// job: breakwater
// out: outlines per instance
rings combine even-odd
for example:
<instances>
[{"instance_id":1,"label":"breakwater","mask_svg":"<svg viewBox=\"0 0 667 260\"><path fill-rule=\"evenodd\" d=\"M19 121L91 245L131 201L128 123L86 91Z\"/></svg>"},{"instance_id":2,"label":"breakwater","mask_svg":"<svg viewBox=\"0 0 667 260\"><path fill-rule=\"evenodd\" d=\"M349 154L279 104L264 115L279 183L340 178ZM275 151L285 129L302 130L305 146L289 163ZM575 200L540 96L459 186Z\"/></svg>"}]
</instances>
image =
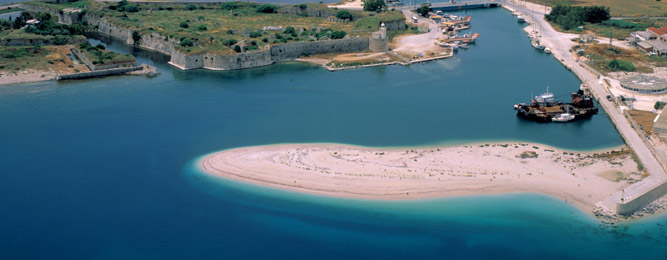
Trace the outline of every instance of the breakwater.
<instances>
[{"instance_id":1,"label":"breakwater","mask_svg":"<svg viewBox=\"0 0 667 260\"><path fill-rule=\"evenodd\" d=\"M142 70L144 68L141 66L133 66L135 67L120 68L101 70L86 72L67 74L63 75L59 75L56 80L66 80L81 79L99 77L118 75L121 75L130 72Z\"/></svg>"}]
</instances>

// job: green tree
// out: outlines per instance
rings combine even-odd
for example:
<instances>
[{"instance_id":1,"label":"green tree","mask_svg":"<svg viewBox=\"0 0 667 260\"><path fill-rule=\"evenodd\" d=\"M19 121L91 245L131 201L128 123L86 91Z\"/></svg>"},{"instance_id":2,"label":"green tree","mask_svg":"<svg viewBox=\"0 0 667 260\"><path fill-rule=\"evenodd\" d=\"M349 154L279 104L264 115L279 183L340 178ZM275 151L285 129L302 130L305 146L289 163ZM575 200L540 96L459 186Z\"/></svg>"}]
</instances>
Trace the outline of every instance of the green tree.
<instances>
[{"instance_id":1,"label":"green tree","mask_svg":"<svg viewBox=\"0 0 667 260\"><path fill-rule=\"evenodd\" d=\"M262 13L277 13L277 8L278 7L272 4L261 4L263 5L259 5L256 9L257 12Z\"/></svg>"},{"instance_id":2,"label":"green tree","mask_svg":"<svg viewBox=\"0 0 667 260\"><path fill-rule=\"evenodd\" d=\"M366 11L375 11L380 10L385 7L386 7L386 4L384 0L362 0L363 6L363 10Z\"/></svg>"},{"instance_id":3,"label":"green tree","mask_svg":"<svg viewBox=\"0 0 667 260\"><path fill-rule=\"evenodd\" d=\"M202 25L204 24L198 26L198 30L202 31L206 31L207 29L206 25Z\"/></svg>"},{"instance_id":4,"label":"green tree","mask_svg":"<svg viewBox=\"0 0 667 260\"><path fill-rule=\"evenodd\" d=\"M233 49L234 49L235 52L240 53L241 51L241 49L239 45L235 45Z\"/></svg>"},{"instance_id":5,"label":"green tree","mask_svg":"<svg viewBox=\"0 0 667 260\"><path fill-rule=\"evenodd\" d=\"M222 3L222 9L231 10L236 9L238 8L238 4L235 2L226 2Z\"/></svg>"},{"instance_id":6,"label":"green tree","mask_svg":"<svg viewBox=\"0 0 667 260\"><path fill-rule=\"evenodd\" d=\"M181 23L180 21L179 27L184 28L188 28L189 26L187 22L183 21Z\"/></svg>"},{"instance_id":7,"label":"green tree","mask_svg":"<svg viewBox=\"0 0 667 260\"><path fill-rule=\"evenodd\" d=\"M136 31L132 31L132 38L135 44L138 44L139 43L141 39L141 35Z\"/></svg>"},{"instance_id":8,"label":"green tree","mask_svg":"<svg viewBox=\"0 0 667 260\"><path fill-rule=\"evenodd\" d=\"M341 10L337 12L335 16L336 16L336 18L344 20L347 19L352 20L352 16L349 11L345 10Z\"/></svg>"},{"instance_id":9,"label":"green tree","mask_svg":"<svg viewBox=\"0 0 667 260\"><path fill-rule=\"evenodd\" d=\"M429 4L424 4L420 6L420 7L416 9L416 12L422 16L427 17L431 9L428 5Z\"/></svg>"},{"instance_id":10,"label":"green tree","mask_svg":"<svg viewBox=\"0 0 667 260\"><path fill-rule=\"evenodd\" d=\"M347 34L345 31L333 31L331 35L331 39L340 39L344 38Z\"/></svg>"},{"instance_id":11,"label":"green tree","mask_svg":"<svg viewBox=\"0 0 667 260\"><path fill-rule=\"evenodd\" d=\"M618 70L625 71L635 71L636 69L634 65L630 62L628 61L613 59L615 60L610 61L607 65L608 68L614 71L620 71Z\"/></svg>"}]
</instances>

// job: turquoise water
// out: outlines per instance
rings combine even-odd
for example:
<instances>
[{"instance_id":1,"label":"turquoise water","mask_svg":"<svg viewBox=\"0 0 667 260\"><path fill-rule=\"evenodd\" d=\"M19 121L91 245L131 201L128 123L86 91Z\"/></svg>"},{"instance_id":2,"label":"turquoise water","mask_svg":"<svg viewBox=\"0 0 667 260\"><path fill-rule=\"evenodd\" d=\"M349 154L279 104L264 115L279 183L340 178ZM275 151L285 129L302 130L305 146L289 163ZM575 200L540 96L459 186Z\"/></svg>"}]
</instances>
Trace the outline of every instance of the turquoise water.
<instances>
[{"instance_id":1,"label":"turquoise water","mask_svg":"<svg viewBox=\"0 0 667 260\"><path fill-rule=\"evenodd\" d=\"M616 227L601 227L595 219L556 199L536 194L516 194L400 202L358 201L309 196L206 178L192 166L193 158L222 149L287 142L334 142L373 146L410 146L494 140L534 141L568 149L591 149L616 146L623 143L603 111L589 120L565 124L541 124L517 119L511 106L549 87L557 95L570 93L581 83L551 57L534 51L509 13L499 9L467 12L474 15L473 28L482 34L477 45L451 59L406 67L394 66L331 73L314 66L288 63L250 70L225 72L176 70L165 64L165 57L113 44L108 48L136 53L140 61L156 65L163 74L153 79L129 76L75 81L0 86L0 259L316 259L367 258L400 259L413 258L462 259L582 259L634 257L641 259L664 259L665 251L667 216L660 216Z\"/></svg>"}]
</instances>

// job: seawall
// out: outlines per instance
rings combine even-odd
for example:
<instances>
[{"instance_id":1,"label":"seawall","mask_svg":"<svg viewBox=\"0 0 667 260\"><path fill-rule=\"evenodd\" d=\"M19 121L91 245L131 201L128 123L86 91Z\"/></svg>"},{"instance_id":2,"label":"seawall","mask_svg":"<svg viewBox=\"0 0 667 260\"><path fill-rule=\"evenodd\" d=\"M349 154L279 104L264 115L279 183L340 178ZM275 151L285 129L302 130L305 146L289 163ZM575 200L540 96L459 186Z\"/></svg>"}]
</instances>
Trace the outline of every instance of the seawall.
<instances>
[{"instance_id":1,"label":"seawall","mask_svg":"<svg viewBox=\"0 0 667 260\"><path fill-rule=\"evenodd\" d=\"M119 75L134 71L142 70L144 68L141 66L137 66L133 67L125 68L120 68L104 70L77 73L61 75L57 77L57 80L62 80L81 79L97 77L109 76L114 75Z\"/></svg>"}]
</instances>

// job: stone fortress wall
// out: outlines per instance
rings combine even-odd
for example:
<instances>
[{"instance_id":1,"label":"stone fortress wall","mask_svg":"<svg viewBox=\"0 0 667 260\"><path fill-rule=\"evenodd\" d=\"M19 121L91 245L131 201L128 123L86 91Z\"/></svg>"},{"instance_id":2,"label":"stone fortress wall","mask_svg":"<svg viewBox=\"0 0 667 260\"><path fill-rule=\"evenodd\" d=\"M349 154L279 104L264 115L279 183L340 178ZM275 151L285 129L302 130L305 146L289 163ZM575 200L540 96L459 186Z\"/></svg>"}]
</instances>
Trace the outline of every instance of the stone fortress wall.
<instances>
[{"instance_id":1,"label":"stone fortress wall","mask_svg":"<svg viewBox=\"0 0 667 260\"><path fill-rule=\"evenodd\" d=\"M382 27L370 37L349 37L344 39L289 43L285 44L273 45L263 50L234 54L222 55L205 53L201 54L189 54L180 52L174 46L179 45L179 40L155 33L141 34L141 39L137 44L132 38L133 29L121 27L108 22L105 18L87 14L82 17L90 24L96 27L97 33L121 40L127 44L159 52L171 56L170 64L182 69L196 69L201 68L215 70L228 70L252 68L269 65L279 61L291 60L306 55L368 51L383 52L388 50L387 30L397 30L405 28L405 20L389 22ZM56 10L30 5L21 5L27 10L35 12L46 12L59 17L59 23L70 24L80 21L78 13L69 14L65 13L61 14ZM327 16L331 14L321 10L299 10L297 6L292 9L287 9L288 12L317 12L311 16Z\"/></svg>"}]
</instances>

